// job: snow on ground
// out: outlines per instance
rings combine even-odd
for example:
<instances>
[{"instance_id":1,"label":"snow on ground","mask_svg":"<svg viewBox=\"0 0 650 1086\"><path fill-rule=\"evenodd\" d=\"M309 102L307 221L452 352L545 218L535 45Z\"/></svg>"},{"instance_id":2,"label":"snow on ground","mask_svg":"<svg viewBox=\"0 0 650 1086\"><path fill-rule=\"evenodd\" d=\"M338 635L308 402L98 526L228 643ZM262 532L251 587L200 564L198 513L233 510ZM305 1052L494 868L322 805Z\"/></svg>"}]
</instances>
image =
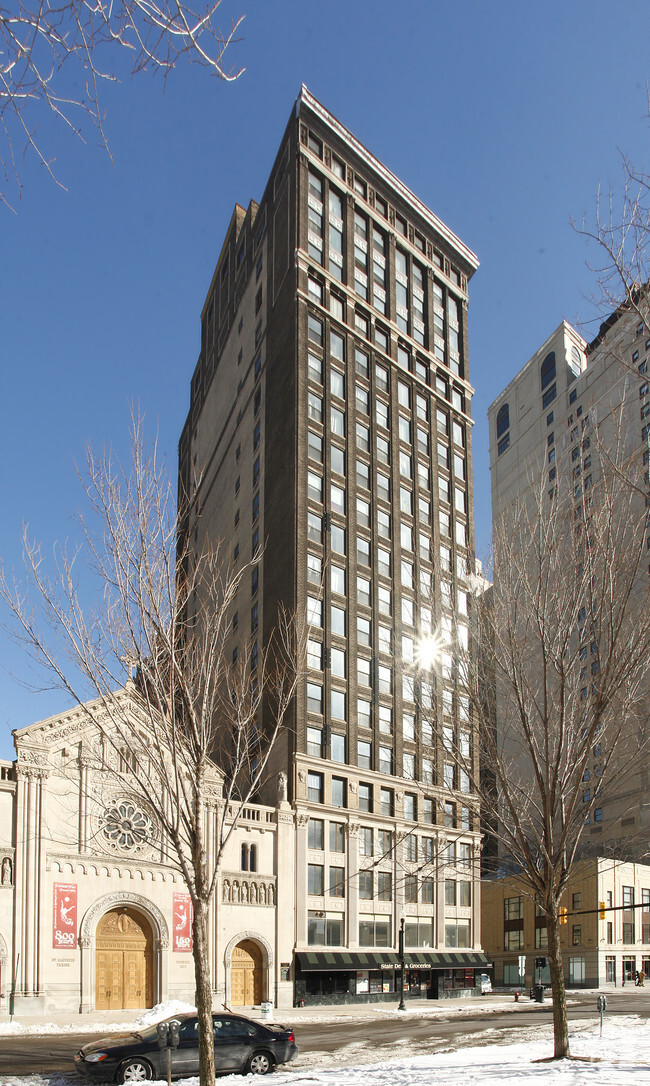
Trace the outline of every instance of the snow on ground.
<instances>
[{"instance_id":1,"label":"snow on ground","mask_svg":"<svg viewBox=\"0 0 650 1086\"><path fill-rule=\"evenodd\" d=\"M552 1030L550 1026L529 1028L524 1025L516 1030L517 1043L485 1044L486 1036L493 1031L485 1030L456 1040L443 1051L432 1054L414 1055L409 1052L408 1028L402 1041L383 1050L380 1062L377 1050L356 1044L347 1046L335 1053L309 1053L275 1073L268 1086L428 1086L439 1081L446 1086L608 1086L650 1085L650 1021L633 1016L605 1020L602 1040L599 1021L586 1022L571 1030L571 1048L574 1059L557 1063L547 1062L552 1050ZM1 1086L81 1086L77 1074L58 1074L20 1077L0 1076ZM240 1086L241 1076L227 1076L217 1080L220 1086ZM198 1077L181 1080L178 1086L198 1086Z\"/></svg>"},{"instance_id":2,"label":"snow on ground","mask_svg":"<svg viewBox=\"0 0 650 1086\"><path fill-rule=\"evenodd\" d=\"M179 1001L169 1000L158 1004L145 1012L137 1018L122 1022L99 1021L93 1022L82 1019L75 1018L69 1023L62 1024L38 1022L29 1023L16 1021L0 1023L0 1036L23 1035L32 1034L36 1035L74 1033L102 1033L106 1035L113 1032L132 1032L177 1014L196 1011L192 1004Z\"/></svg>"}]
</instances>

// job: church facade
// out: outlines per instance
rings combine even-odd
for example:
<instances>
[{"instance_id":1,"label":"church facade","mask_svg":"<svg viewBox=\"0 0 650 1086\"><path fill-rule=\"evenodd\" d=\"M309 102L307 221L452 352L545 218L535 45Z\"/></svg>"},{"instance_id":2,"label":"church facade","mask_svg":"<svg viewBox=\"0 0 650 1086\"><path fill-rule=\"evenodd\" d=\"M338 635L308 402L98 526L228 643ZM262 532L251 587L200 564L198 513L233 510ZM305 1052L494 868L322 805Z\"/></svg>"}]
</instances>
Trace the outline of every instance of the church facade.
<instances>
[{"instance_id":1,"label":"church facade","mask_svg":"<svg viewBox=\"0 0 650 1086\"><path fill-rule=\"evenodd\" d=\"M63 1011L87 1013L103 1009L141 1009L167 999L194 1000L194 969L192 953L191 902L182 874L165 859L155 812L124 788L124 773L115 774L97 754L97 740L85 711L76 709L15 732L16 761L0 761L0 1016ZM224 854L212 907L210 925L215 1002L237 1008L268 1000L278 1006L292 1006L293 989L290 977L293 946L293 814L282 797L276 806L245 806ZM208 825L215 811L206 810Z\"/></svg>"}]
</instances>

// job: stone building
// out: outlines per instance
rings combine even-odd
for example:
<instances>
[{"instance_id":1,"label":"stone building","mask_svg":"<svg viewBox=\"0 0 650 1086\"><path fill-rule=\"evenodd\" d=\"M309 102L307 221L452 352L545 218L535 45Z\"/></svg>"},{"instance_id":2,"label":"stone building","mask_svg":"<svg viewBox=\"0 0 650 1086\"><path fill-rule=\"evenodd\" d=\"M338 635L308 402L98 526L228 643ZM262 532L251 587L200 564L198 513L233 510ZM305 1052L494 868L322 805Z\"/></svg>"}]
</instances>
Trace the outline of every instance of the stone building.
<instances>
[{"instance_id":1,"label":"stone building","mask_svg":"<svg viewBox=\"0 0 650 1086\"><path fill-rule=\"evenodd\" d=\"M191 951L191 903L182 875L165 854L155 811L125 788L124 772L115 773L115 752L105 747L85 710L75 709L15 732L16 761L0 763L0 1014L26 1014L50 1011L88 1012L101 1009L141 1009L170 998L194 1002L194 969ZM258 805L242 808L239 824L226 849L213 904L210 929L215 1008L224 1003L234 1008L270 1001L278 1006L292 1006L292 1000L294 817L285 801L273 806ZM206 816L214 821L214 808Z\"/></svg>"},{"instance_id":2,"label":"stone building","mask_svg":"<svg viewBox=\"0 0 650 1086\"><path fill-rule=\"evenodd\" d=\"M232 610L232 652L256 660L276 624L279 606L309 619L308 673L299 683L289 727L275 752L275 770L287 775L289 800L296 815L294 986L296 999L316 1001L392 998L400 928L411 957L408 991L436 996L474 990L474 970L486 964L480 948L479 810L466 767L477 773L475 724L454 664L454 637L467 644L473 555L472 430L467 328L468 282L479 264L471 250L302 86L261 199L235 208L202 306L200 356L191 380L190 408L179 444L179 488L192 502L185 528L191 541L224 540L234 562L253 563Z\"/></svg>"}]
</instances>

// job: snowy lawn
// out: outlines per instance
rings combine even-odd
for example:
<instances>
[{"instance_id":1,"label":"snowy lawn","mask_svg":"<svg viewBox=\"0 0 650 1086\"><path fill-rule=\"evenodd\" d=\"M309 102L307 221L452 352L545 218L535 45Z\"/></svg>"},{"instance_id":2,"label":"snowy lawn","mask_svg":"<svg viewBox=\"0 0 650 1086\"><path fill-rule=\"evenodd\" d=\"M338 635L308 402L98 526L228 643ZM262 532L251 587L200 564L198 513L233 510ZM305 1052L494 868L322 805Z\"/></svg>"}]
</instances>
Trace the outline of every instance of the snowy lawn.
<instances>
[{"instance_id":1,"label":"snowy lawn","mask_svg":"<svg viewBox=\"0 0 650 1086\"><path fill-rule=\"evenodd\" d=\"M524 1021L516 1029L517 1043L485 1044L492 1031L487 1029L460 1039L455 1047L434 1054L408 1055L409 1035L406 1022L403 1041L383 1049L381 1063L377 1059L377 1052L356 1044L345 1047L335 1053L309 1053L275 1073L268 1086L431 1086L436 1083L452 1086L531 1084L547 1086L624 1086L641 1083L650 1085L650 1021L629 1015L605 1021L602 1040L599 1021L583 1023L571 1030L571 1050L576 1059L559 1063L545 1062L552 1051L552 1031L550 1027L526 1028ZM0 1082L6 1086L82 1086L77 1074L51 1074L20 1077L2 1076ZM242 1081L241 1075L218 1078L219 1086L238 1086ZM198 1077L180 1080L179 1086L198 1086Z\"/></svg>"}]
</instances>

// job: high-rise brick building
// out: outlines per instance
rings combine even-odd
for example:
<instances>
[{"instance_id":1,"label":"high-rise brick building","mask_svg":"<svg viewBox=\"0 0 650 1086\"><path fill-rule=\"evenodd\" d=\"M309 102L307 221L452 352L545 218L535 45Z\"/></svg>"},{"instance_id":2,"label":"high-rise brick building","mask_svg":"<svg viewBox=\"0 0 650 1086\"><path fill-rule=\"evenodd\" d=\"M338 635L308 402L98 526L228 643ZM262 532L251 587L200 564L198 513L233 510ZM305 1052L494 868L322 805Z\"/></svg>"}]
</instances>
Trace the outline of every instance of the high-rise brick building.
<instances>
[{"instance_id":1,"label":"high-rise brick building","mask_svg":"<svg viewBox=\"0 0 650 1086\"><path fill-rule=\"evenodd\" d=\"M477 758L468 700L456 679L453 638L468 639L468 600L474 541L467 323L467 284L478 265L473 253L303 87L291 115L261 201L234 210L201 314L201 351L191 384L191 405L180 443L180 483L193 498L190 533L226 541L234 562L253 562L233 609L233 653L257 654L276 623L279 605L309 616L308 673L298 687L291 721L274 753L274 773L285 772L295 835L295 956L282 975L295 983L294 997L311 1000L392 997L400 925L403 917L410 992L440 995L474 988L474 970L486 962L479 949L479 829L477 804L457 757ZM420 646L433 640L439 649L432 664L420 655ZM259 800L275 802L275 783Z\"/></svg>"}]
</instances>

